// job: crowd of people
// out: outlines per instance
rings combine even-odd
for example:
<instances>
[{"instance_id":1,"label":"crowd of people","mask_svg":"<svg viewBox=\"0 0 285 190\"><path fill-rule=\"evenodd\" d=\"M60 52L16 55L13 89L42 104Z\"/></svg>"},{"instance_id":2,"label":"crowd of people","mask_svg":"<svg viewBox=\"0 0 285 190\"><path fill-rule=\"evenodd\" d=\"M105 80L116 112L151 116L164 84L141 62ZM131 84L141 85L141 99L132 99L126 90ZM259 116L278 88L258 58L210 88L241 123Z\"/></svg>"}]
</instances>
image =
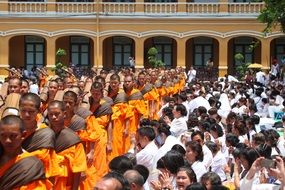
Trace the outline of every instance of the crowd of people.
<instances>
[{"instance_id":1,"label":"crowd of people","mask_svg":"<svg viewBox=\"0 0 285 190\"><path fill-rule=\"evenodd\" d=\"M15 70L9 70L9 75L1 86L0 113L0 189L7 190L14 189L27 190L25 189L86 190L96 189L101 190L193 190L254 189L258 190L285 189L285 171L283 158L285 154L284 126L285 92L283 81L277 78L267 79L257 74L250 80L239 81L233 77L227 76L215 81L198 81L192 67L187 75L183 68L178 67L174 69L165 69L161 68L141 69L128 68L107 71L94 69L93 73L87 76L74 77L72 69L66 70L63 76L49 76L44 69L38 69L33 78L24 77Z\"/></svg>"}]
</instances>

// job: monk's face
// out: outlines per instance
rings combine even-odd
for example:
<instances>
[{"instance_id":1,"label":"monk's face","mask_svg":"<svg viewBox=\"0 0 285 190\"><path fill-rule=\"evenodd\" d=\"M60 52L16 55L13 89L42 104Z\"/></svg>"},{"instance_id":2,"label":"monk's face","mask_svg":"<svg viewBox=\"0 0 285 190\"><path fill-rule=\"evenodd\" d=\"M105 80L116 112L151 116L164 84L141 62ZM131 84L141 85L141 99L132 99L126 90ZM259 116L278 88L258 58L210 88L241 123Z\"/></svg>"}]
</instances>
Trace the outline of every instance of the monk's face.
<instances>
[{"instance_id":1,"label":"monk's face","mask_svg":"<svg viewBox=\"0 0 285 190\"><path fill-rule=\"evenodd\" d=\"M9 124L2 124L0 128L0 141L2 146L3 146L5 153L13 153L18 150L21 146L23 139L24 141L24 136L20 129L19 125L17 124L7 125Z\"/></svg>"},{"instance_id":2,"label":"monk's face","mask_svg":"<svg viewBox=\"0 0 285 190\"><path fill-rule=\"evenodd\" d=\"M64 121L65 115L65 111L61 110L59 106L57 105L50 105L48 108L48 117L50 124L50 126L54 131L56 133L60 132L64 127Z\"/></svg>"},{"instance_id":3,"label":"monk's face","mask_svg":"<svg viewBox=\"0 0 285 190\"><path fill-rule=\"evenodd\" d=\"M133 85L133 80L131 76L127 76L126 78L125 76L124 83L124 87L128 90L132 89Z\"/></svg>"},{"instance_id":4,"label":"monk's face","mask_svg":"<svg viewBox=\"0 0 285 190\"><path fill-rule=\"evenodd\" d=\"M25 81L23 81L22 84L20 91L22 95L23 94L28 93L29 89L29 84Z\"/></svg>"},{"instance_id":5,"label":"monk's face","mask_svg":"<svg viewBox=\"0 0 285 190\"><path fill-rule=\"evenodd\" d=\"M110 83L110 88L114 91L118 91L119 90L120 82L117 80L111 80Z\"/></svg>"},{"instance_id":6,"label":"monk's face","mask_svg":"<svg viewBox=\"0 0 285 190\"><path fill-rule=\"evenodd\" d=\"M20 79L14 78L16 79L10 79L9 82L8 89L9 93L20 93L21 85Z\"/></svg>"},{"instance_id":7,"label":"monk's face","mask_svg":"<svg viewBox=\"0 0 285 190\"><path fill-rule=\"evenodd\" d=\"M63 98L63 102L65 106L66 111L69 112L73 112L75 108L76 104L76 103L73 97L69 96L64 96Z\"/></svg>"},{"instance_id":8,"label":"monk's face","mask_svg":"<svg viewBox=\"0 0 285 190\"><path fill-rule=\"evenodd\" d=\"M145 75L144 74L140 74L138 77L139 86L140 85L144 85L145 83Z\"/></svg>"},{"instance_id":9,"label":"monk's face","mask_svg":"<svg viewBox=\"0 0 285 190\"><path fill-rule=\"evenodd\" d=\"M38 112L38 111L35 104L32 100L25 100L23 101L22 101L19 107L20 107L19 109L19 113L21 118L25 124L26 126L26 123L30 123L29 124L33 123L34 120L35 122Z\"/></svg>"},{"instance_id":10,"label":"monk's face","mask_svg":"<svg viewBox=\"0 0 285 190\"><path fill-rule=\"evenodd\" d=\"M58 90L58 83L54 82L50 82L49 84L48 91L50 97L51 95L53 98L56 94Z\"/></svg>"},{"instance_id":11,"label":"monk's face","mask_svg":"<svg viewBox=\"0 0 285 190\"><path fill-rule=\"evenodd\" d=\"M96 102L100 102L100 100L103 96L103 93L101 89L96 89L92 87L90 92L91 92L92 97L95 103Z\"/></svg>"}]
</instances>

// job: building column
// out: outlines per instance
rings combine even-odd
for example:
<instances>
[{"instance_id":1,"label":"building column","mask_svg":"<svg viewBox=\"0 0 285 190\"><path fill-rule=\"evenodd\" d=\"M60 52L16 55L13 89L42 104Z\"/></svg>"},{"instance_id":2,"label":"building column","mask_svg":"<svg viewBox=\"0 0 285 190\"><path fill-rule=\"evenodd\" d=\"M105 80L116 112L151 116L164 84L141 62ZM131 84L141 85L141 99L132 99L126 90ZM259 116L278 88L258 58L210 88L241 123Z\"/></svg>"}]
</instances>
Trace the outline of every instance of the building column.
<instances>
[{"instance_id":1,"label":"building column","mask_svg":"<svg viewBox=\"0 0 285 190\"><path fill-rule=\"evenodd\" d=\"M7 37L1 37L0 40L0 75L4 75L7 76L8 74L8 72L4 69L9 67L9 40L10 38L6 36Z\"/></svg>"},{"instance_id":2,"label":"building column","mask_svg":"<svg viewBox=\"0 0 285 190\"><path fill-rule=\"evenodd\" d=\"M9 11L9 7L8 0L1 0L0 7L0 13L7 13Z\"/></svg>"},{"instance_id":3,"label":"building column","mask_svg":"<svg viewBox=\"0 0 285 190\"><path fill-rule=\"evenodd\" d=\"M176 39L177 43L177 66L179 66L185 68L186 68L186 43L187 39L185 38L183 39Z\"/></svg>"},{"instance_id":4,"label":"building column","mask_svg":"<svg viewBox=\"0 0 285 190\"><path fill-rule=\"evenodd\" d=\"M139 38L135 40L135 63L136 68L144 68L144 40L146 39Z\"/></svg>"},{"instance_id":5,"label":"building column","mask_svg":"<svg viewBox=\"0 0 285 190\"><path fill-rule=\"evenodd\" d=\"M51 38L46 39L46 66L51 73L51 68L55 67L56 59L56 39L55 37L51 37Z\"/></svg>"},{"instance_id":6,"label":"building column","mask_svg":"<svg viewBox=\"0 0 285 190\"><path fill-rule=\"evenodd\" d=\"M93 67L97 69L99 69L103 68L103 40L104 42L105 38L99 38L98 40L96 36L91 38L93 41L94 46L93 51L94 49L93 54L93 63L94 63Z\"/></svg>"},{"instance_id":7,"label":"building column","mask_svg":"<svg viewBox=\"0 0 285 190\"><path fill-rule=\"evenodd\" d=\"M264 69L270 69L271 60L270 57L270 39L262 39L260 40L261 44L261 64L263 65Z\"/></svg>"},{"instance_id":8,"label":"building column","mask_svg":"<svg viewBox=\"0 0 285 190\"><path fill-rule=\"evenodd\" d=\"M223 77L226 73L227 75L228 65L228 43L229 39L220 39L219 41L218 39L219 45L219 63L218 67L219 71L219 77Z\"/></svg>"}]
</instances>

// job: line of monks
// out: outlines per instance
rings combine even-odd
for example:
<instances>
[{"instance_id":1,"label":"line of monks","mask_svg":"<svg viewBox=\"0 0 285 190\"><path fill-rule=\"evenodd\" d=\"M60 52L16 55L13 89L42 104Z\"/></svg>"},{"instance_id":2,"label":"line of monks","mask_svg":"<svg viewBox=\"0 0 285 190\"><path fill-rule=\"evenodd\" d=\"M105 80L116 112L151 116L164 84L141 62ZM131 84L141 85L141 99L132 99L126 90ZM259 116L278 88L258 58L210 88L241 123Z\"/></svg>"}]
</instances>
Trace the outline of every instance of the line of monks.
<instances>
[{"instance_id":1,"label":"line of monks","mask_svg":"<svg viewBox=\"0 0 285 190\"><path fill-rule=\"evenodd\" d=\"M117 73L113 72L108 73L103 70L94 77L88 77L78 80L71 74L67 74L64 78L54 77L49 79L42 77L40 83L40 95L29 92L29 81L11 75L1 88L0 129L0 190L18 189L22 190L31 189L49 189L62 190L93 189L97 181L108 172L108 164L113 158L126 153L136 146L135 140L140 118L159 119L158 113L163 98L178 93L185 85L185 73L180 67L175 70L149 69L133 73L127 69Z\"/></svg>"}]
</instances>

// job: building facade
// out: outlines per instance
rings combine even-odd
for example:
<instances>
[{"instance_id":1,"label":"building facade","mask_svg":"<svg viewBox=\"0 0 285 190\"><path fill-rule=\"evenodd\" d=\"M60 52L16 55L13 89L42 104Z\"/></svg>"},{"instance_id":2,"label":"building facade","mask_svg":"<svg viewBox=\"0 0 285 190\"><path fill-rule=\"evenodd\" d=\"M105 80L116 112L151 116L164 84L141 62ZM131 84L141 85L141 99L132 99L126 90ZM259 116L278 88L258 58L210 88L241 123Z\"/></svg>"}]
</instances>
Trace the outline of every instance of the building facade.
<instances>
[{"instance_id":1,"label":"building facade","mask_svg":"<svg viewBox=\"0 0 285 190\"><path fill-rule=\"evenodd\" d=\"M191 66L202 68L206 65L207 61L211 58L220 75L235 73L235 69L240 63L234 60L234 54L241 53L245 56L244 62L260 63L266 68L270 68L271 61L276 57L280 62L285 54L285 37L283 33L277 31L264 35L263 30L265 25L257 21L257 17L265 5L261 2L243 2L247 0L196 0L192 1L184 0L110 0L106 1L98 0L17 0L0 0L0 75L6 74L5 68L10 66L30 69L34 66L52 68L56 61L56 50L62 48L66 50L67 54L62 60L67 66L71 64L80 67L89 67L94 66L107 69L129 66L129 57L134 57L137 68L149 66L147 53L149 48L156 47L158 51L158 58L162 60L167 67L181 66L187 68Z\"/></svg>"}]
</instances>

